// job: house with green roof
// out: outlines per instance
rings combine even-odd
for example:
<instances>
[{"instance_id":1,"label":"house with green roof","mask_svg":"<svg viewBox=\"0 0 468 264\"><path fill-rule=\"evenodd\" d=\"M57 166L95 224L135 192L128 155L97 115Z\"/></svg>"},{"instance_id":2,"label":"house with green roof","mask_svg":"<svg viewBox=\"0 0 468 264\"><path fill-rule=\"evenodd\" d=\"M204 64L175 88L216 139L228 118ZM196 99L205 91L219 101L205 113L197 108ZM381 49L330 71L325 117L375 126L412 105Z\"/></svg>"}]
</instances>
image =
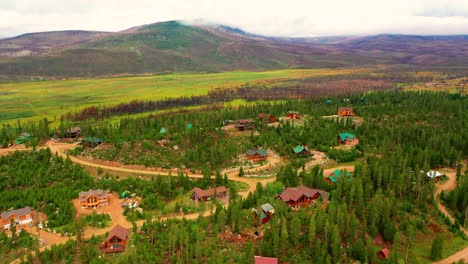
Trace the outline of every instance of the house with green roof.
<instances>
[{"instance_id":1,"label":"house with green roof","mask_svg":"<svg viewBox=\"0 0 468 264\"><path fill-rule=\"evenodd\" d=\"M86 137L82 139L80 143L81 144L86 147L95 147L103 143L103 139L102 138L92 137Z\"/></svg>"},{"instance_id":2,"label":"house with green roof","mask_svg":"<svg viewBox=\"0 0 468 264\"><path fill-rule=\"evenodd\" d=\"M338 134L337 139L339 144L344 145L355 145L359 143L359 140L355 135L348 132L344 132L346 133L342 133Z\"/></svg>"},{"instance_id":3,"label":"house with green roof","mask_svg":"<svg viewBox=\"0 0 468 264\"><path fill-rule=\"evenodd\" d=\"M26 142L31 140L32 138L31 134L26 132L22 133L15 141L16 144L18 145Z\"/></svg>"},{"instance_id":4,"label":"house with green roof","mask_svg":"<svg viewBox=\"0 0 468 264\"><path fill-rule=\"evenodd\" d=\"M253 162L259 162L265 160L266 160L268 154L267 154L266 150L262 149L256 149L258 150L252 149L248 149L246 152L246 156L247 160L249 160Z\"/></svg>"},{"instance_id":5,"label":"house with green roof","mask_svg":"<svg viewBox=\"0 0 468 264\"><path fill-rule=\"evenodd\" d=\"M159 133L162 134L164 134L168 131L163 127L161 128Z\"/></svg>"},{"instance_id":6,"label":"house with green roof","mask_svg":"<svg viewBox=\"0 0 468 264\"><path fill-rule=\"evenodd\" d=\"M332 184L336 183L339 179L343 178L350 179L351 175L351 173L346 170L340 170L336 169L327 177L327 181L331 184Z\"/></svg>"},{"instance_id":7,"label":"house with green roof","mask_svg":"<svg viewBox=\"0 0 468 264\"><path fill-rule=\"evenodd\" d=\"M263 224L268 222L274 214L275 213L275 209L273 207L270 203L265 203L260 206L260 208L252 208L251 211L253 212L255 221L255 225L259 224L257 223ZM262 208L261 209L261 210L258 209Z\"/></svg>"},{"instance_id":8,"label":"house with green roof","mask_svg":"<svg viewBox=\"0 0 468 264\"><path fill-rule=\"evenodd\" d=\"M310 153L307 147L308 146L301 145L299 145L295 147L294 146L293 151L296 156L305 156L310 155Z\"/></svg>"}]
</instances>

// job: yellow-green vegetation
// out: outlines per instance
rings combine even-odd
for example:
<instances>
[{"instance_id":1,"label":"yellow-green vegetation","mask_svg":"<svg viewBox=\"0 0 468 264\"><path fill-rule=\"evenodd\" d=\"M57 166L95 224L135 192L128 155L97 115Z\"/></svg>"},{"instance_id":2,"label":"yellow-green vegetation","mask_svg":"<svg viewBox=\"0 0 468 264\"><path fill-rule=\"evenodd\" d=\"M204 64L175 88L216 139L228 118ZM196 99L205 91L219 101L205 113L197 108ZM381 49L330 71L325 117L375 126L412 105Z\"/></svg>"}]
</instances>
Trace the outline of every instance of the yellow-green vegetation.
<instances>
[{"instance_id":1,"label":"yellow-green vegetation","mask_svg":"<svg viewBox=\"0 0 468 264\"><path fill-rule=\"evenodd\" d=\"M468 77L462 77L464 78L459 78L448 80L437 80L429 82L412 84L404 87L405 90L410 91L425 91L442 92L446 92L454 94L458 93L466 95L468 87L467 88L468 81Z\"/></svg>"},{"instance_id":2,"label":"yellow-green vegetation","mask_svg":"<svg viewBox=\"0 0 468 264\"><path fill-rule=\"evenodd\" d=\"M47 117L52 121L58 120L63 113L94 105L109 105L136 100L155 100L187 96L206 95L209 90L235 88L245 85L261 85L267 87L269 83L274 83L286 80L335 75L345 75L364 71L359 69L296 69L294 70L283 70L259 72L230 72L207 74L175 74L133 77L122 77L95 79L65 80L11 83L0 84L0 123L11 123L18 119L22 121L31 120Z\"/></svg>"}]
</instances>

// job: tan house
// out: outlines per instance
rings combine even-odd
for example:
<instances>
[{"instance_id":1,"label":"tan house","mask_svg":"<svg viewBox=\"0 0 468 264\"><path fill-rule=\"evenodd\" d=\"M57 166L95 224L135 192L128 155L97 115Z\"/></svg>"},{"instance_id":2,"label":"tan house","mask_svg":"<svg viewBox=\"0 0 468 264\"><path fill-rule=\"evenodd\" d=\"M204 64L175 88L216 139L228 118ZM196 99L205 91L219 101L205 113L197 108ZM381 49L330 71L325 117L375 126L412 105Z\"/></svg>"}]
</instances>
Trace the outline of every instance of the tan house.
<instances>
[{"instance_id":1,"label":"tan house","mask_svg":"<svg viewBox=\"0 0 468 264\"><path fill-rule=\"evenodd\" d=\"M81 208L95 208L99 206L105 206L109 204L109 192L105 191L99 189L97 190L91 190L83 192L80 192L79 196Z\"/></svg>"},{"instance_id":2,"label":"tan house","mask_svg":"<svg viewBox=\"0 0 468 264\"><path fill-rule=\"evenodd\" d=\"M0 217L1 221L1 224L5 230L10 228L11 221L13 220L14 224L17 225L25 225L29 224L32 225L34 216L34 211L29 207L24 207L24 208L13 210L5 211L1 213Z\"/></svg>"}]
</instances>

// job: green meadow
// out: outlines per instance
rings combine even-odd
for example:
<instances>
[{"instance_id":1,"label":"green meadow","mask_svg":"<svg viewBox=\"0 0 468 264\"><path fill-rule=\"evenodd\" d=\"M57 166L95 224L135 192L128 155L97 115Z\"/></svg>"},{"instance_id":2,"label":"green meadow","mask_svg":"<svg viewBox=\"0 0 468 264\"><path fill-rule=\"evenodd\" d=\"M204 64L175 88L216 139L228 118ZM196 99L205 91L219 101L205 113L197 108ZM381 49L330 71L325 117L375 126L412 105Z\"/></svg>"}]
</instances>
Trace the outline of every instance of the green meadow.
<instances>
[{"instance_id":1,"label":"green meadow","mask_svg":"<svg viewBox=\"0 0 468 264\"><path fill-rule=\"evenodd\" d=\"M132 77L120 77L93 79L65 80L7 83L0 84L0 123L12 123L19 119L22 121L33 120L46 117L51 121L58 120L63 113L78 110L88 106L111 105L138 99L143 100L157 100L187 96L206 95L210 90L217 89L235 88L245 85L262 85L268 88L268 84L291 79L299 79L332 75L344 75L363 70L335 69L294 69L292 70L282 70L259 72L243 72L239 71L233 72L198 74L174 74Z\"/></svg>"}]
</instances>

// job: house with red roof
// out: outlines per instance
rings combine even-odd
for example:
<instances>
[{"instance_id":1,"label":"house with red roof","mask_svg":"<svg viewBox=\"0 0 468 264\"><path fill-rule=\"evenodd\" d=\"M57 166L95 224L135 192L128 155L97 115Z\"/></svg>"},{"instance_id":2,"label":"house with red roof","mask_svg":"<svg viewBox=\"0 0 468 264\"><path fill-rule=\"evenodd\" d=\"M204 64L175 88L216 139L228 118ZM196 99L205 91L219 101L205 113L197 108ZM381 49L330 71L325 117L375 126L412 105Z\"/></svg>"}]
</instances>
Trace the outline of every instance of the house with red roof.
<instances>
[{"instance_id":1,"label":"house with red roof","mask_svg":"<svg viewBox=\"0 0 468 264\"><path fill-rule=\"evenodd\" d=\"M386 248L384 248L378 252L377 255L380 259L384 260L388 259L389 255L389 250Z\"/></svg>"},{"instance_id":2,"label":"house with red roof","mask_svg":"<svg viewBox=\"0 0 468 264\"><path fill-rule=\"evenodd\" d=\"M203 190L197 187L192 190L192 192L191 199L197 202L200 201L206 201L210 200L214 198L222 199L227 197L227 189L224 185L219 187L213 188L207 190Z\"/></svg>"},{"instance_id":3,"label":"house with red roof","mask_svg":"<svg viewBox=\"0 0 468 264\"><path fill-rule=\"evenodd\" d=\"M301 186L296 188L290 187L286 188L281 194L276 196L277 199L280 199L286 203L290 207L295 208L304 207L317 200L321 199L326 202L328 201L329 197L329 193L321 190L316 189L312 189L305 186Z\"/></svg>"},{"instance_id":4,"label":"house with red roof","mask_svg":"<svg viewBox=\"0 0 468 264\"><path fill-rule=\"evenodd\" d=\"M103 253L109 253L120 252L125 251L128 239L129 239L128 232L125 228L119 225L116 225L109 233L109 234L103 243L102 243L100 247Z\"/></svg>"},{"instance_id":5,"label":"house with red roof","mask_svg":"<svg viewBox=\"0 0 468 264\"><path fill-rule=\"evenodd\" d=\"M277 258L266 257L258 256L254 256L255 264L277 264L279 263Z\"/></svg>"}]
</instances>

